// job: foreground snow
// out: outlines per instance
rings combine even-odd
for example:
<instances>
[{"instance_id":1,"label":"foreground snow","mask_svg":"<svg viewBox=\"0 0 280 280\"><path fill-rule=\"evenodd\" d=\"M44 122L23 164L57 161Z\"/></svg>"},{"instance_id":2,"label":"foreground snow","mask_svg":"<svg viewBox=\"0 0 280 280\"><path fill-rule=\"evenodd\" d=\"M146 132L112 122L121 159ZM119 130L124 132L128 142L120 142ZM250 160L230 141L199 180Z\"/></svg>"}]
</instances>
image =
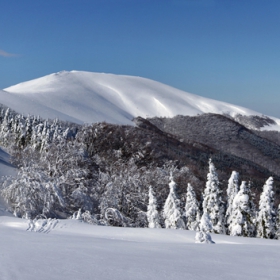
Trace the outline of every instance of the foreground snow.
<instances>
[{"instance_id":1,"label":"foreground snow","mask_svg":"<svg viewBox=\"0 0 280 280\"><path fill-rule=\"evenodd\" d=\"M27 220L19 219L14 217L0 216L0 230L1 234L0 245L1 250L0 261L0 271L1 279L42 279L40 280L59 279L75 280L80 279L219 279L279 279L279 256L280 242L271 240L255 239L217 235L211 235L217 244L213 245L194 244L195 232L182 230L152 229L117 228L87 225L76 220L61 220L54 222L55 226L45 233L27 231L29 224Z\"/></svg>"},{"instance_id":2,"label":"foreground snow","mask_svg":"<svg viewBox=\"0 0 280 280\"><path fill-rule=\"evenodd\" d=\"M110 123L123 124L132 124L132 119L137 116L146 117L160 116L172 117L179 114L193 116L198 114L207 113L228 114L234 117L238 114L245 115L257 115L261 116L262 114L249 109L227 103L206 98L179 90L164 84L151 80L139 77L117 75L76 71L67 72L63 71L61 72L26 82L7 88L3 91L0 90L0 103L5 105L20 113L25 114L39 115L44 118L57 118L64 120L80 123L88 123L106 121ZM273 129L280 130L280 119L273 118L278 125L274 125Z\"/></svg>"}]
</instances>

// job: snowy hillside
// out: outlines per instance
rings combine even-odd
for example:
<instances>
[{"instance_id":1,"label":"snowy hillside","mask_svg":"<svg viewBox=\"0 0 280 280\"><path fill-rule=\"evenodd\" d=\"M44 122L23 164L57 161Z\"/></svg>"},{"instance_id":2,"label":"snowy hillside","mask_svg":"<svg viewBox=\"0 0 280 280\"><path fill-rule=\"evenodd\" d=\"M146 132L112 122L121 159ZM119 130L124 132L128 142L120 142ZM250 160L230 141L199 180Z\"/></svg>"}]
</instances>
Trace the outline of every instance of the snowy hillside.
<instances>
[{"instance_id":1,"label":"snowy hillside","mask_svg":"<svg viewBox=\"0 0 280 280\"><path fill-rule=\"evenodd\" d=\"M279 256L280 242L275 240L268 240L252 238L233 237L222 235L211 235L216 244L194 244L195 232L182 230L124 228L95 226L82 223L76 220L50 220L46 225L36 227L42 233L27 231L29 224L27 220L12 217L0 216L0 228L1 234L0 245L1 249L0 264L1 279L39 280L77 280L96 279L100 280L117 279L152 279L156 280L169 279L207 279L211 280L222 279L234 280L239 279L250 280L279 279Z\"/></svg>"},{"instance_id":2,"label":"snowy hillside","mask_svg":"<svg viewBox=\"0 0 280 280\"><path fill-rule=\"evenodd\" d=\"M88 123L106 121L110 123L123 124L132 124L131 119L138 116L146 117L161 116L172 117L179 114L192 116L204 113L209 113L228 114L235 117L237 114L246 115L262 115L252 110L226 103L206 98L185 92L155 81L139 77L87 72L72 71L70 72L63 71L57 73L9 87L0 92L0 103L5 105L20 113L27 114L39 115L44 118L58 118L79 123ZM278 125L280 125L280 120L273 118L278 124L273 128L278 130Z\"/></svg>"},{"instance_id":3,"label":"snowy hillside","mask_svg":"<svg viewBox=\"0 0 280 280\"><path fill-rule=\"evenodd\" d=\"M0 177L5 176L7 176L12 175L12 176L16 174L17 169L10 164L10 155L7 153L0 147Z\"/></svg>"},{"instance_id":4,"label":"snowy hillside","mask_svg":"<svg viewBox=\"0 0 280 280\"><path fill-rule=\"evenodd\" d=\"M7 153L0 147L0 178L3 176L14 176L16 175L18 170L12 165L10 163L10 155ZM12 214L7 212L8 205L5 202L1 196L0 197L0 216L5 215L12 216Z\"/></svg>"}]
</instances>

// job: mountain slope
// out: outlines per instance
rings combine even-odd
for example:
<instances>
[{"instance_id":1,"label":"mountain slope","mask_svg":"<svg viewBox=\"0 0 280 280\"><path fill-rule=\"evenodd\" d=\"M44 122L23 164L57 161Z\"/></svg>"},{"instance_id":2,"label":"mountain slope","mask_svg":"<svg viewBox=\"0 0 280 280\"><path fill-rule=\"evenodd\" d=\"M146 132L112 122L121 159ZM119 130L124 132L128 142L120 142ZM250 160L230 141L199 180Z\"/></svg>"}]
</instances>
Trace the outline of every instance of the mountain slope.
<instances>
[{"instance_id":1,"label":"mountain slope","mask_svg":"<svg viewBox=\"0 0 280 280\"><path fill-rule=\"evenodd\" d=\"M128 164L131 158L138 168L147 167L151 170L153 166L161 167L167 162L171 161L179 168L188 167L189 171L183 178L178 179L177 194L180 196L185 194L186 182L191 183L199 196L205 187L205 179L209 170L208 161L211 156L219 175L220 184L221 190L226 190L228 184L228 180L232 170L238 170L241 180L252 182L252 190L259 196L266 178L273 175L275 182L276 203L279 203L280 184L280 178L278 168L275 173L270 169L278 166L280 160L274 159L268 161L264 161L259 164L245 157L232 154L221 147L217 149L190 139L183 139L174 135L164 132L159 129L148 120L139 117L135 119L136 127L97 123L83 129L80 134L84 138L79 138L83 143L87 143L87 151L89 157L99 155L106 163L106 167L115 165L118 159ZM168 195L168 188L162 187L154 182L154 189L159 195L157 198L161 208ZM260 158L266 159L261 150L244 141L243 142L252 150L257 153ZM280 147L272 145L269 150L277 152ZM246 131L246 127L241 127Z\"/></svg>"},{"instance_id":2,"label":"mountain slope","mask_svg":"<svg viewBox=\"0 0 280 280\"><path fill-rule=\"evenodd\" d=\"M139 116L146 117L161 116L172 117L179 114L192 116L204 113L210 113L225 114L235 117L238 115L256 115L261 116L261 114L249 109L218 101L185 92L155 81L138 77L108 74L74 71L69 72L63 71L57 73L9 87L0 92L0 102L18 112L25 114L32 114L39 115L44 118L59 118L63 120L72 121L79 123L88 123L104 121L117 124L133 124L131 120L135 117ZM280 120L272 118L279 124Z\"/></svg>"},{"instance_id":3,"label":"mountain slope","mask_svg":"<svg viewBox=\"0 0 280 280\"><path fill-rule=\"evenodd\" d=\"M0 147L0 177L5 176L16 176L18 170L17 169L17 168L10 163L10 155L7 153ZM4 215L7 216L11 216L13 215L6 210L9 208L8 205L0 195L0 216Z\"/></svg>"},{"instance_id":4,"label":"mountain slope","mask_svg":"<svg viewBox=\"0 0 280 280\"><path fill-rule=\"evenodd\" d=\"M188 142L197 142L209 146L222 152L230 154L253 162L268 169L269 170L280 176L279 170L280 158L280 145L263 137L246 128L237 122L225 116L214 114L202 114L204 115L190 117L188 116L177 116L173 118L152 118L147 120L150 122L161 130L176 136Z\"/></svg>"},{"instance_id":5,"label":"mountain slope","mask_svg":"<svg viewBox=\"0 0 280 280\"><path fill-rule=\"evenodd\" d=\"M0 177L4 176L8 176L12 175L12 176L16 175L17 171L16 167L11 164L10 161L10 155L7 153L0 147Z\"/></svg>"}]
</instances>

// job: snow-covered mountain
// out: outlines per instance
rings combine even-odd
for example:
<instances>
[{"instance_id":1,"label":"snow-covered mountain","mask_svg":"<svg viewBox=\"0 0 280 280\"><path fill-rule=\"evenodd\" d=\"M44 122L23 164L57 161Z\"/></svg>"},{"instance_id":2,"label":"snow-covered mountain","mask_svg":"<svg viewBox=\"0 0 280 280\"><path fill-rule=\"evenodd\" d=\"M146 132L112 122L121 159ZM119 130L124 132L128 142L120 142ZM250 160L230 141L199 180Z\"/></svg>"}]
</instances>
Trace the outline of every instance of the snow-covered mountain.
<instances>
[{"instance_id":1,"label":"snow-covered mountain","mask_svg":"<svg viewBox=\"0 0 280 280\"><path fill-rule=\"evenodd\" d=\"M0 103L5 105L20 113L26 114L39 115L44 118L56 118L81 123L88 123L104 121L117 124L132 124L132 119L137 116L146 117L162 116L171 117L178 115L186 115L193 116L198 114L207 113L227 114L233 117L240 114L247 116L255 115L262 116L262 114L249 109L223 102L218 101L182 91L164 84L144 78L139 77L87 72L75 71L68 72L63 71L33 80L15 85L0 91ZM276 123L274 129L280 130L280 119L272 118Z\"/></svg>"}]
</instances>

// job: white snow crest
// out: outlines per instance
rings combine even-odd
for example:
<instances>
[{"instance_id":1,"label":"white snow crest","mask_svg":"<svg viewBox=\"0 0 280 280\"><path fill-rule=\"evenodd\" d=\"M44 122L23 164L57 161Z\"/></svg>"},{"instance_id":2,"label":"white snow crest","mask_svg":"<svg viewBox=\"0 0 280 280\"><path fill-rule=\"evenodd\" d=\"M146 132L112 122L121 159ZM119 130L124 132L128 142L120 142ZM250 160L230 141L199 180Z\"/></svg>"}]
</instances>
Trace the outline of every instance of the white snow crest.
<instances>
[{"instance_id":1,"label":"white snow crest","mask_svg":"<svg viewBox=\"0 0 280 280\"><path fill-rule=\"evenodd\" d=\"M118 124L133 124L132 119L138 116L145 117L173 117L177 115L187 115L192 116L205 113L227 114L233 117L239 114L250 116L262 116L262 114L249 109L227 103L214 100L186 92L155 81L139 77L77 71L64 71L15 85L0 91L0 102L18 112L24 114L39 115L43 118L58 119L80 123L89 123L106 121L106 122ZM280 125L276 125L273 129L280 130ZM275 122L280 124L280 120L273 118Z\"/></svg>"}]
</instances>

